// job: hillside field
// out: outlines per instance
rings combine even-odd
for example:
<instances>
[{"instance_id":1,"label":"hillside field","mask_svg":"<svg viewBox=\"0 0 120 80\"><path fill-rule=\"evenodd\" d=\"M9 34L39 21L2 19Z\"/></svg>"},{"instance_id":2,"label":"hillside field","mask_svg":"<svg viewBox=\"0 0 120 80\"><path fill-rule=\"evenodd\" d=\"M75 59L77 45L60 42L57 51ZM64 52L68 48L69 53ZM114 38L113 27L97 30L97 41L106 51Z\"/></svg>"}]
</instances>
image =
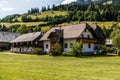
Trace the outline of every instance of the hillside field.
<instances>
[{"instance_id":1,"label":"hillside field","mask_svg":"<svg viewBox=\"0 0 120 80\"><path fill-rule=\"evenodd\" d=\"M96 57L85 57L81 58L69 57L61 57L43 56L32 55L18 54L6 54L0 53L0 80L120 80L120 57L115 55L110 56Z\"/></svg>"},{"instance_id":2,"label":"hillside field","mask_svg":"<svg viewBox=\"0 0 120 80\"><path fill-rule=\"evenodd\" d=\"M0 23L0 24L4 25L3 24L8 27L12 25L18 24L22 25L31 26L38 26L40 24L46 24L48 22L18 22L14 23ZM91 24L97 24L102 28L104 26L108 28L115 23L119 23L118 24L120 27L120 22L93 22L89 21L86 23ZM79 24L79 22L77 21L73 21L75 22L68 23L64 23L57 25L60 26L64 26L74 24ZM42 28L41 27L42 32L45 32L49 30L50 28L50 26L41 26ZM84 21L80 23L86 22Z\"/></svg>"},{"instance_id":3,"label":"hillside field","mask_svg":"<svg viewBox=\"0 0 120 80\"><path fill-rule=\"evenodd\" d=\"M42 12L38 14L30 15L27 14L27 16L29 16L33 19L37 18L35 17L41 18L45 18L47 16L51 16L52 17L62 15L66 15L69 13L66 11L53 11L52 10L48 11ZM47 22L15 22L13 23L0 23L2 26L3 24L7 27L9 27L9 26L17 24L29 26L36 26L44 24L47 24ZM115 23L118 23L120 26L120 22L112 22L114 21L108 22L102 22L88 21L83 21L80 23L86 22L90 24L97 24L101 27L105 26L106 27L108 28ZM58 24L58 26L62 26L74 24L79 24L79 21L74 21L69 23L65 22L61 24ZM41 26L42 28L42 32L45 32L49 30L50 28L50 26ZM16 20L21 21L21 16L19 17L17 17L13 20L18 19ZM22 17L24 15L23 13Z\"/></svg>"},{"instance_id":4,"label":"hillside field","mask_svg":"<svg viewBox=\"0 0 120 80\"><path fill-rule=\"evenodd\" d=\"M52 17L62 15L67 15L69 13L66 11L44 11L46 12L42 12L36 15L28 15L28 17L32 17L30 18L35 19L36 17L41 18L45 18L47 16L51 16ZM22 19L21 15L20 17L14 18L17 19L19 21L21 21L21 17ZM13 21L14 21L14 20L13 19Z\"/></svg>"}]
</instances>

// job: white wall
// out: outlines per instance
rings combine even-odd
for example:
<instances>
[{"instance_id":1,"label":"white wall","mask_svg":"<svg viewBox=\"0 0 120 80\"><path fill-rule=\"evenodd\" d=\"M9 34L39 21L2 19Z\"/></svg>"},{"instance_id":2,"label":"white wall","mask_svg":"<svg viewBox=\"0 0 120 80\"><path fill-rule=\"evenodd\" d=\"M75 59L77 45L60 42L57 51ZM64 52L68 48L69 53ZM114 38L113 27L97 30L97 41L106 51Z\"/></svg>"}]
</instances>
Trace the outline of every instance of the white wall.
<instances>
[{"instance_id":1,"label":"white wall","mask_svg":"<svg viewBox=\"0 0 120 80\"><path fill-rule=\"evenodd\" d=\"M50 41L44 41L44 52L49 52L50 48ZM48 44L48 49L46 48L46 44Z\"/></svg>"},{"instance_id":2,"label":"white wall","mask_svg":"<svg viewBox=\"0 0 120 80\"><path fill-rule=\"evenodd\" d=\"M94 43L89 43L84 43L83 46L83 52L94 52ZM92 46L89 48L89 44Z\"/></svg>"},{"instance_id":3,"label":"white wall","mask_svg":"<svg viewBox=\"0 0 120 80\"><path fill-rule=\"evenodd\" d=\"M66 39L68 40L64 40L64 46L63 44L64 50L64 52L68 52L71 51L70 44L73 43L73 45L76 41L76 39ZM69 44L68 45L68 48L65 48L65 43Z\"/></svg>"},{"instance_id":4,"label":"white wall","mask_svg":"<svg viewBox=\"0 0 120 80\"><path fill-rule=\"evenodd\" d=\"M84 38L88 38L88 34L90 38L93 38L93 36L91 32L90 32L87 28L85 33L85 31L81 32L83 33L79 36L82 37L81 35L84 35Z\"/></svg>"}]
</instances>

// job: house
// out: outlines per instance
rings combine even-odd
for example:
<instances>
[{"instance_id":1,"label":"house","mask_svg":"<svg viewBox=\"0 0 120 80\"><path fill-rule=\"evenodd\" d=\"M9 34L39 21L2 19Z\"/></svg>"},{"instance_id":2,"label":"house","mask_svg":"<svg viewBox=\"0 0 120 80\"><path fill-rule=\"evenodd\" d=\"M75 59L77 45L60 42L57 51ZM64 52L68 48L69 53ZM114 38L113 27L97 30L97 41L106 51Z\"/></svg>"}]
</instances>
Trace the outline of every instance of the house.
<instances>
[{"instance_id":1,"label":"house","mask_svg":"<svg viewBox=\"0 0 120 80\"><path fill-rule=\"evenodd\" d=\"M10 49L10 42L20 36L20 34L19 33L5 32L0 32L0 50L5 50Z\"/></svg>"},{"instance_id":2,"label":"house","mask_svg":"<svg viewBox=\"0 0 120 80\"><path fill-rule=\"evenodd\" d=\"M112 41L114 40L110 39L106 39L106 41L105 45L108 47L113 47L113 42Z\"/></svg>"},{"instance_id":3,"label":"house","mask_svg":"<svg viewBox=\"0 0 120 80\"><path fill-rule=\"evenodd\" d=\"M35 48L42 48L42 44L43 45L41 41L40 43L39 39L42 37L42 33L40 32L32 32L34 33L30 33L24 34L12 41L11 42L12 46L11 47L11 51L13 52L26 53L33 53Z\"/></svg>"},{"instance_id":4,"label":"house","mask_svg":"<svg viewBox=\"0 0 120 80\"><path fill-rule=\"evenodd\" d=\"M63 51L65 52L69 52L71 49L72 44L76 43L74 42L78 42L82 41L83 43L83 53L93 53L95 48L96 47L94 46L99 44L99 46L102 45L98 35L97 34L96 35L97 31L96 32L93 30L96 30L98 26L94 29L94 27L92 27L86 23L83 23L74 25L59 27L55 27L51 29L45 34L44 35L40 40L41 41L43 41L44 47L44 52L47 52L48 53L51 48L56 42L60 42L61 45L62 43ZM104 34L98 33L102 35Z\"/></svg>"}]
</instances>

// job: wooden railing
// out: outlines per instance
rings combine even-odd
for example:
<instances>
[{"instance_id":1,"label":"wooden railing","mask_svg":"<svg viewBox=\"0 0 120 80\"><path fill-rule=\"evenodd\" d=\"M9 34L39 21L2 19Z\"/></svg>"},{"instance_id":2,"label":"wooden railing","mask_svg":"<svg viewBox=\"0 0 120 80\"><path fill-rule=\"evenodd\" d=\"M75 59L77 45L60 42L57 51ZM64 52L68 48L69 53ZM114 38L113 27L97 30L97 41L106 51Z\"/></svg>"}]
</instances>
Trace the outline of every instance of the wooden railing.
<instances>
[{"instance_id":1,"label":"wooden railing","mask_svg":"<svg viewBox=\"0 0 120 80\"><path fill-rule=\"evenodd\" d=\"M92 38L94 39L90 38L79 38L79 41L85 43L97 43L97 39Z\"/></svg>"}]
</instances>

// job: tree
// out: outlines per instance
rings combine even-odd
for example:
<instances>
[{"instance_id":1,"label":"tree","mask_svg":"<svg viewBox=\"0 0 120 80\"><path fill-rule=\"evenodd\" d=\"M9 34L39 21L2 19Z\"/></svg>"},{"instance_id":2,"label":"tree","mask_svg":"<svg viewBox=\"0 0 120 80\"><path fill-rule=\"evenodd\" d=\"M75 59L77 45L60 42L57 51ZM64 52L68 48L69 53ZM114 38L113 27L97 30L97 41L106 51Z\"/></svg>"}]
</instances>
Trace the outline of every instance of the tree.
<instances>
[{"instance_id":1,"label":"tree","mask_svg":"<svg viewBox=\"0 0 120 80\"><path fill-rule=\"evenodd\" d=\"M41 31L41 27L40 26L36 26L33 30L35 31L33 32Z\"/></svg>"},{"instance_id":2,"label":"tree","mask_svg":"<svg viewBox=\"0 0 120 80\"><path fill-rule=\"evenodd\" d=\"M50 6L48 4L47 10L50 10Z\"/></svg>"},{"instance_id":3,"label":"tree","mask_svg":"<svg viewBox=\"0 0 120 80\"><path fill-rule=\"evenodd\" d=\"M55 43L57 44L54 44L50 50L50 55L54 56L58 56L61 55L62 49L61 45L59 43Z\"/></svg>"},{"instance_id":4,"label":"tree","mask_svg":"<svg viewBox=\"0 0 120 80\"><path fill-rule=\"evenodd\" d=\"M4 24L2 27L2 31L8 31L8 29Z\"/></svg>"},{"instance_id":5,"label":"tree","mask_svg":"<svg viewBox=\"0 0 120 80\"><path fill-rule=\"evenodd\" d=\"M117 36L113 38L113 45L118 48L120 49L120 34L117 34L119 35L115 35Z\"/></svg>"},{"instance_id":6,"label":"tree","mask_svg":"<svg viewBox=\"0 0 120 80\"><path fill-rule=\"evenodd\" d=\"M81 42L77 42L73 44L71 50L71 52L74 56L79 57L77 56L82 56L82 49L83 43Z\"/></svg>"},{"instance_id":7,"label":"tree","mask_svg":"<svg viewBox=\"0 0 120 80\"><path fill-rule=\"evenodd\" d=\"M116 30L114 30L110 35L111 38L113 38L117 36L119 33L120 35L120 30L118 29Z\"/></svg>"},{"instance_id":8,"label":"tree","mask_svg":"<svg viewBox=\"0 0 120 80\"><path fill-rule=\"evenodd\" d=\"M22 25L17 24L15 25L8 26L10 27L8 28L9 32L17 32L17 29Z\"/></svg>"},{"instance_id":9,"label":"tree","mask_svg":"<svg viewBox=\"0 0 120 80\"><path fill-rule=\"evenodd\" d=\"M21 25L17 30L17 32L21 33L24 34L22 33L27 33L28 31L28 27L25 25Z\"/></svg>"}]
</instances>

